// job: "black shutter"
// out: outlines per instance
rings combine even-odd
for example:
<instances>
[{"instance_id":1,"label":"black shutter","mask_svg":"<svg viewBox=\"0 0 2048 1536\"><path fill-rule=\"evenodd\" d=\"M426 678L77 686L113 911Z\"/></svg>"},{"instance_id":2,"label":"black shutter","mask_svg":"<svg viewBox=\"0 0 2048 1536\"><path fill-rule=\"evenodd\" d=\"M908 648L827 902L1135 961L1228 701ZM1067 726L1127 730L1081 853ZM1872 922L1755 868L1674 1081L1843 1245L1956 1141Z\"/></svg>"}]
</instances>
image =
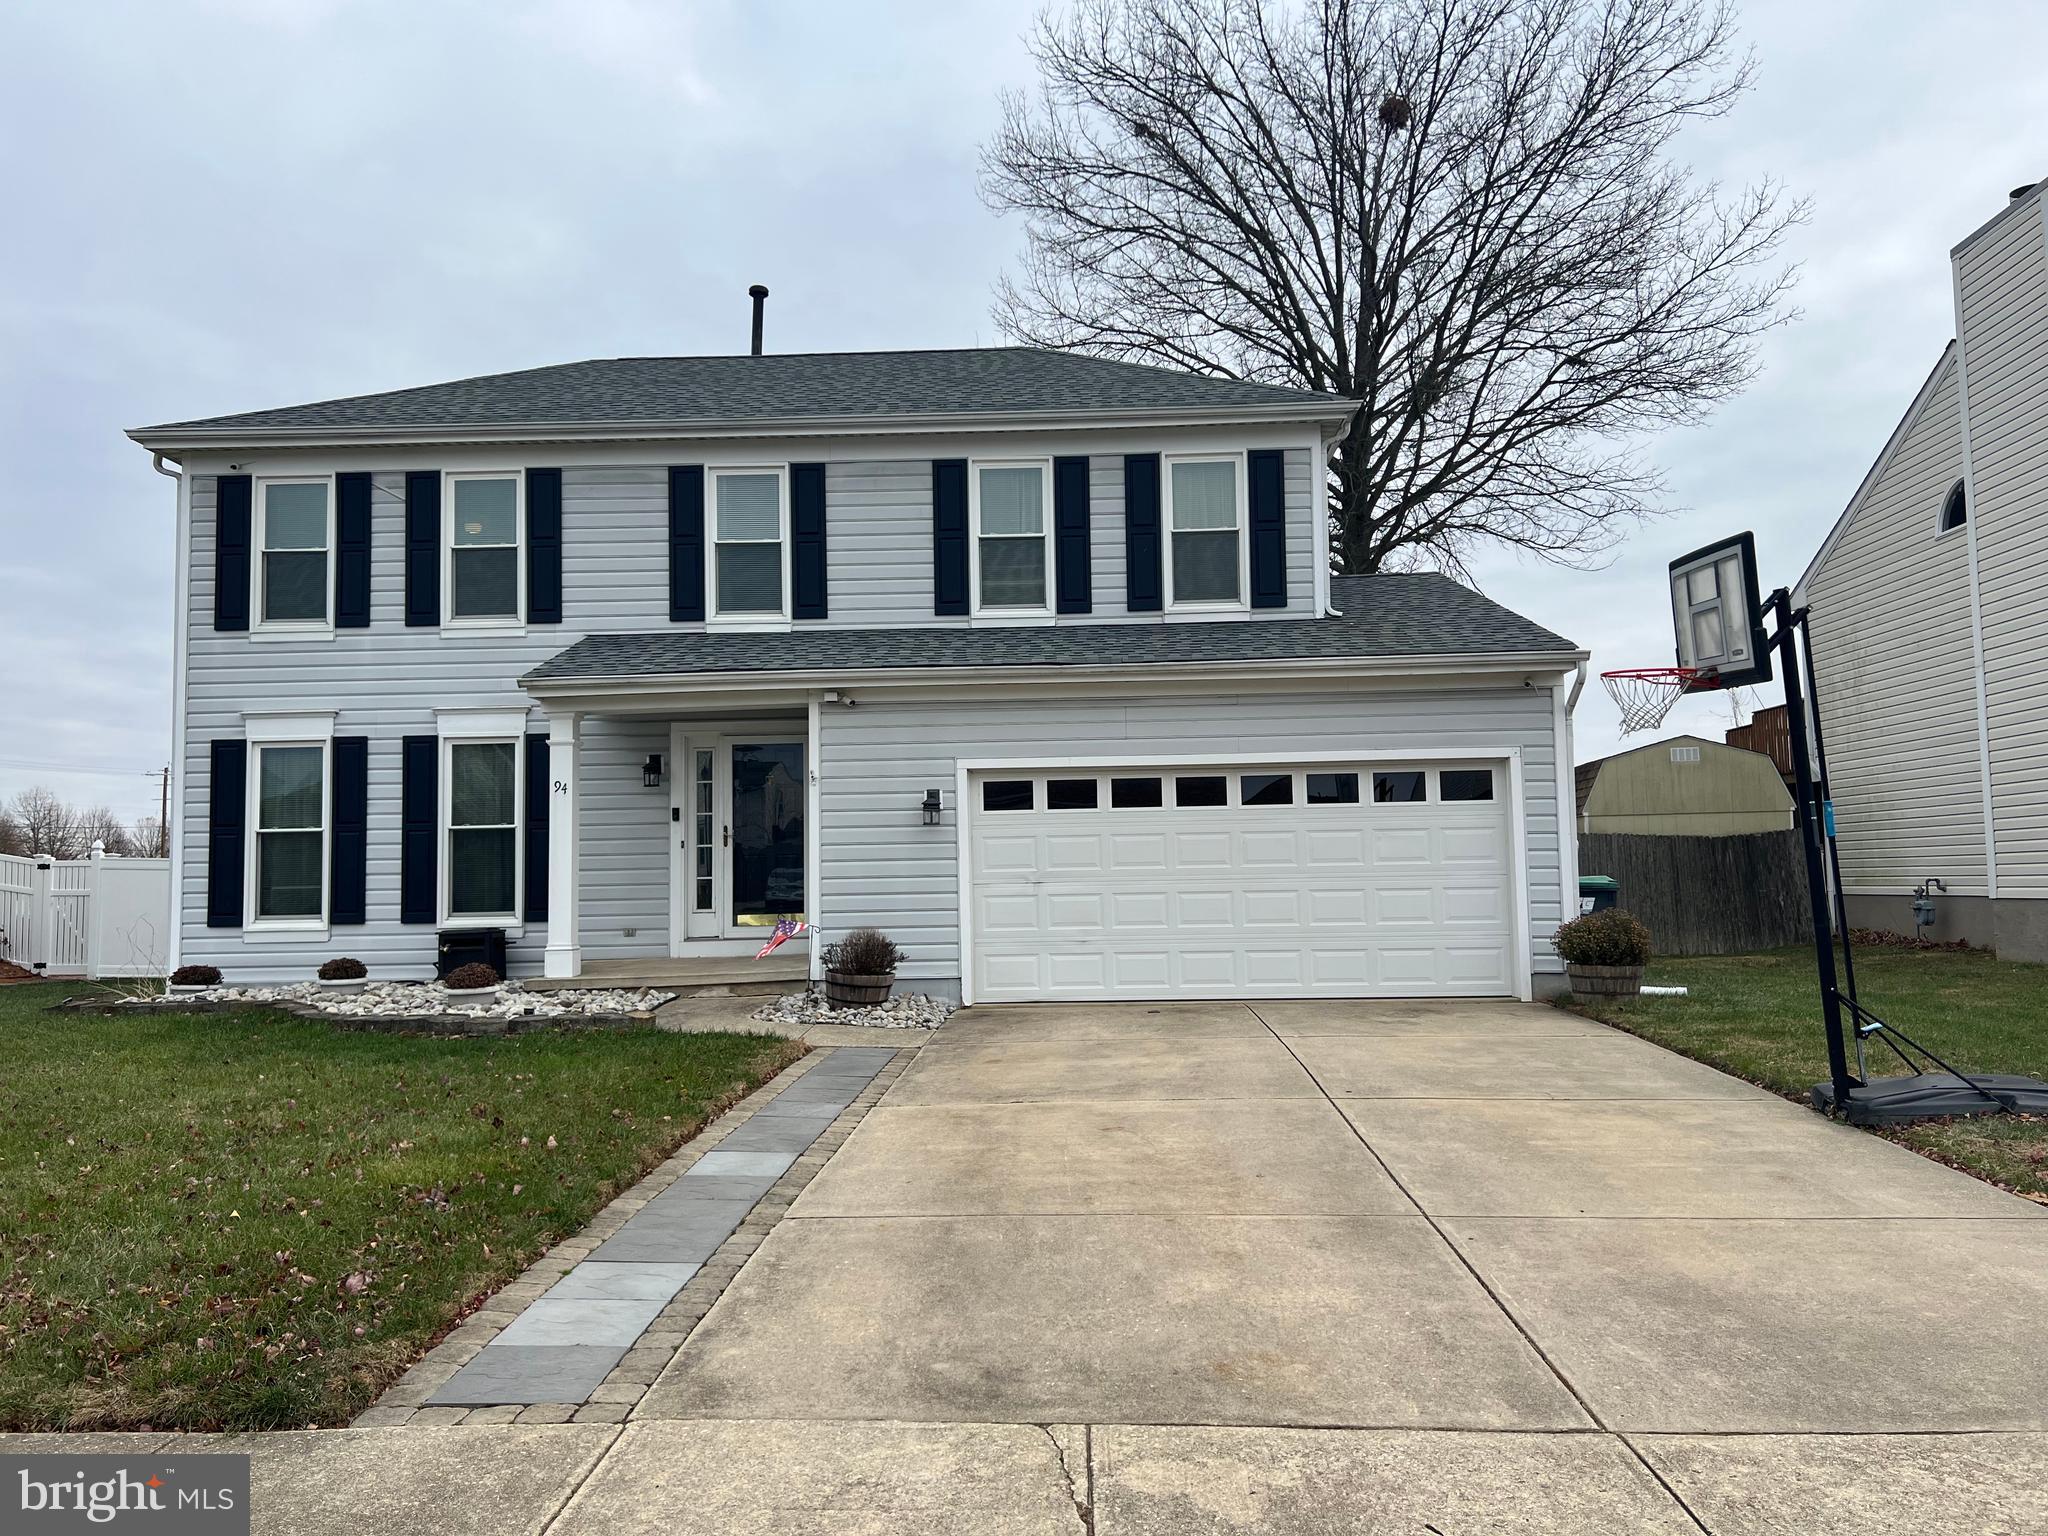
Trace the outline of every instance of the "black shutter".
<instances>
[{"instance_id":1,"label":"black shutter","mask_svg":"<svg viewBox=\"0 0 2048 1536\"><path fill-rule=\"evenodd\" d=\"M526 922L545 922L548 911L549 816L551 783L549 738L545 735L528 735L525 739L525 761L524 890L523 917Z\"/></svg>"},{"instance_id":2,"label":"black shutter","mask_svg":"<svg viewBox=\"0 0 2048 1536\"><path fill-rule=\"evenodd\" d=\"M703 466L677 466L669 468L669 601L671 622L701 621L705 618L704 475Z\"/></svg>"},{"instance_id":3,"label":"black shutter","mask_svg":"<svg viewBox=\"0 0 2048 1536\"><path fill-rule=\"evenodd\" d=\"M1054 509L1057 610L1058 614L1089 614L1092 608L1090 542L1089 459L1085 456L1060 457L1054 460Z\"/></svg>"},{"instance_id":4,"label":"black shutter","mask_svg":"<svg viewBox=\"0 0 2048 1536\"><path fill-rule=\"evenodd\" d=\"M526 622L537 624L560 624L562 620L562 472L558 469L529 469L526 473L527 592Z\"/></svg>"},{"instance_id":5,"label":"black shutter","mask_svg":"<svg viewBox=\"0 0 2048 1536\"><path fill-rule=\"evenodd\" d=\"M214 627L216 631L246 631L250 626L252 504L252 480L248 475L221 475L216 479L216 507L214 596Z\"/></svg>"},{"instance_id":6,"label":"black shutter","mask_svg":"<svg viewBox=\"0 0 2048 1536\"><path fill-rule=\"evenodd\" d=\"M934 535L934 614L940 616L963 616L969 613L969 574L967 460L936 460L932 466L933 531Z\"/></svg>"},{"instance_id":7,"label":"black shutter","mask_svg":"<svg viewBox=\"0 0 2048 1536\"><path fill-rule=\"evenodd\" d=\"M366 923L368 768L368 739L363 737L336 737L332 744L331 827L329 917L333 925L358 925Z\"/></svg>"},{"instance_id":8,"label":"black shutter","mask_svg":"<svg viewBox=\"0 0 2048 1536\"><path fill-rule=\"evenodd\" d=\"M367 628L370 624L372 512L373 477L367 472L345 472L336 474L336 532L334 612L336 628Z\"/></svg>"},{"instance_id":9,"label":"black shutter","mask_svg":"<svg viewBox=\"0 0 2048 1536\"><path fill-rule=\"evenodd\" d=\"M209 816L207 926L214 928L237 928L243 925L247 784L247 745L239 739L216 739L211 742L209 781Z\"/></svg>"},{"instance_id":10,"label":"black shutter","mask_svg":"<svg viewBox=\"0 0 2048 1536\"><path fill-rule=\"evenodd\" d=\"M408 627L437 627L440 622L440 502L441 474L437 471L409 471L405 478L406 509L405 526L405 622Z\"/></svg>"},{"instance_id":11,"label":"black shutter","mask_svg":"<svg viewBox=\"0 0 2048 1536\"><path fill-rule=\"evenodd\" d=\"M1125 543L1128 612L1160 612L1164 606L1161 571L1162 543L1160 521L1160 459L1158 454L1133 454L1124 459Z\"/></svg>"},{"instance_id":12,"label":"black shutter","mask_svg":"<svg viewBox=\"0 0 2048 1536\"><path fill-rule=\"evenodd\" d=\"M1248 452L1250 604L1253 608L1274 608L1287 606L1286 539L1284 500L1284 456L1281 450L1256 450Z\"/></svg>"},{"instance_id":13,"label":"black shutter","mask_svg":"<svg viewBox=\"0 0 2048 1536\"><path fill-rule=\"evenodd\" d=\"M828 615L826 561L826 466L817 462L791 465L791 541L790 561L793 617L797 619L825 619Z\"/></svg>"},{"instance_id":14,"label":"black shutter","mask_svg":"<svg viewBox=\"0 0 2048 1536\"><path fill-rule=\"evenodd\" d=\"M407 924L431 924L437 921L438 905L437 845L439 740L435 735L403 737L401 793L401 870L400 921Z\"/></svg>"}]
</instances>

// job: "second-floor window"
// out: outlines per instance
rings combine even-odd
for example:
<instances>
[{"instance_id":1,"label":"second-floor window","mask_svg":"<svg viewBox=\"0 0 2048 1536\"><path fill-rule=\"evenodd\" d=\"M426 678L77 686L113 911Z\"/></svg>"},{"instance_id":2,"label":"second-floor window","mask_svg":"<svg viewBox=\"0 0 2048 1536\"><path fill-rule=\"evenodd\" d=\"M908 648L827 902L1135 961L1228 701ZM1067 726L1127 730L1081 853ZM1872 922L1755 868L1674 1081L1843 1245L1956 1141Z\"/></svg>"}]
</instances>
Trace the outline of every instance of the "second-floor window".
<instances>
[{"instance_id":1,"label":"second-floor window","mask_svg":"<svg viewBox=\"0 0 2048 1536\"><path fill-rule=\"evenodd\" d=\"M445 612L454 623L518 623L521 617L522 568L520 478L513 474L450 475L449 545L446 552L448 596Z\"/></svg>"},{"instance_id":2,"label":"second-floor window","mask_svg":"<svg viewBox=\"0 0 2048 1536\"><path fill-rule=\"evenodd\" d=\"M715 469L711 471L714 538L712 613L715 617L757 619L787 617L786 564L787 497L784 471L777 469Z\"/></svg>"},{"instance_id":3,"label":"second-floor window","mask_svg":"<svg viewBox=\"0 0 2048 1536\"><path fill-rule=\"evenodd\" d=\"M331 487L328 479L267 479L260 483L257 580L259 628L324 629L330 622L329 552L332 544Z\"/></svg>"},{"instance_id":4,"label":"second-floor window","mask_svg":"<svg viewBox=\"0 0 2048 1536\"><path fill-rule=\"evenodd\" d=\"M1168 459L1166 483L1170 554L1167 563L1169 608L1230 608L1243 604L1245 546L1241 467L1236 456Z\"/></svg>"},{"instance_id":5,"label":"second-floor window","mask_svg":"<svg viewBox=\"0 0 2048 1536\"><path fill-rule=\"evenodd\" d=\"M1017 463L977 463L974 467L972 505L976 611L1039 613L1049 612L1051 541L1049 537L1049 471L1044 461Z\"/></svg>"}]
</instances>

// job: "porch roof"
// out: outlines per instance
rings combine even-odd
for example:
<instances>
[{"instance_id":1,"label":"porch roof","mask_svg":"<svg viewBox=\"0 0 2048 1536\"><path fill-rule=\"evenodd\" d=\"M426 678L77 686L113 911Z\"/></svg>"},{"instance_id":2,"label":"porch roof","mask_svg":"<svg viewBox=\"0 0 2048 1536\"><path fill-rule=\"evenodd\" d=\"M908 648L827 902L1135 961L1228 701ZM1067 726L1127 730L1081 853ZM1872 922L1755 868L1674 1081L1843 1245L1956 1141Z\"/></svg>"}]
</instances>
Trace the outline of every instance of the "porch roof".
<instances>
[{"instance_id":1,"label":"porch roof","mask_svg":"<svg viewBox=\"0 0 2048 1536\"><path fill-rule=\"evenodd\" d=\"M1585 654L1565 639L1437 573L1333 577L1331 617L1247 622L1111 623L989 627L937 624L887 628L806 628L768 632L690 631L589 635L521 677L521 685L546 687L711 674L1046 667L1106 667L1272 661L1532 656L1567 664Z\"/></svg>"}]
</instances>

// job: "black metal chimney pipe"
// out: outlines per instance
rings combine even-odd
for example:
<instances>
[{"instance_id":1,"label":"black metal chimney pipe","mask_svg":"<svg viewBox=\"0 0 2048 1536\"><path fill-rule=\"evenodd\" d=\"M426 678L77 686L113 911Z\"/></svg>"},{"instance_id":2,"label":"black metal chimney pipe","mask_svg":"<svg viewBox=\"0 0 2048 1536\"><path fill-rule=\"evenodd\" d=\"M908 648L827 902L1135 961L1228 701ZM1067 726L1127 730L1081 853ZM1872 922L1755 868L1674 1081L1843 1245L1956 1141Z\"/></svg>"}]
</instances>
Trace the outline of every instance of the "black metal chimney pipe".
<instances>
[{"instance_id":1,"label":"black metal chimney pipe","mask_svg":"<svg viewBox=\"0 0 2048 1536\"><path fill-rule=\"evenodd\" d=\"M765 301L769 294L769 288L757 282L748 289L752 303L751 356L761 356L763 349L763 330Z\"/></svg>"}]
</instances>

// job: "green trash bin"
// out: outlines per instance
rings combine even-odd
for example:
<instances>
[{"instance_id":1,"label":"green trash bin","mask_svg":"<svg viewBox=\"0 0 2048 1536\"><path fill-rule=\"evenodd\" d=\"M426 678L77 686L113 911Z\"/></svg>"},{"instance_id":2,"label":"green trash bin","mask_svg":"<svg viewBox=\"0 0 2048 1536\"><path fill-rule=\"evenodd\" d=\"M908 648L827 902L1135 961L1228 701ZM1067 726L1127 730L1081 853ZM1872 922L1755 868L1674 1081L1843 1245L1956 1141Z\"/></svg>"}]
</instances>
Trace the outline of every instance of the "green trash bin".
<instances>
[{"instance_id":1,"label":"green trash bin","mask_svg":"<svg viewBox=\"0 0 2048 1536\"><path fill-rule=\"evenodd\" d=\"M1579 910L1582 915L1615 907L1618 902L1619 888L1618 883L1613 877L1602 875L1582 875L1579 880Z\"/></svg>"}]
</instances>

